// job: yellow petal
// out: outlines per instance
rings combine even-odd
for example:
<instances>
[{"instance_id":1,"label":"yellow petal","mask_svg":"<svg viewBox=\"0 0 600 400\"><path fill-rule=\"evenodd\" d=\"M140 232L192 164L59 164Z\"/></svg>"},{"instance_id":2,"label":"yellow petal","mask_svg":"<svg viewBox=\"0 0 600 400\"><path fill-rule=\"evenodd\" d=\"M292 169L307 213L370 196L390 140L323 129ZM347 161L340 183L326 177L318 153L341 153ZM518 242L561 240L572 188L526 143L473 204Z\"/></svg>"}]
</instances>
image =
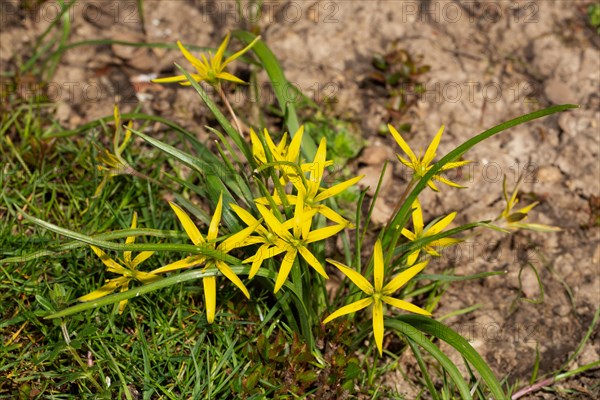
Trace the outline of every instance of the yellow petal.
<instances>
[{"instance_id":1,"label":"yellow petal","mask_svg":"<svg viewBox=\"0 0 600 400\"><path fill-rule=\"evenodd\" d=\"M365 175L361 175L348 180L347 180L332 187L326 189L319 193L314 199L314 201L319 202L324 200L330 197L332 197L342 192L348 188L352 186L361 180Z\"/></svg>"},{"instance_id":2,"label":"yellow petal","mask_svg":"<svg viewBox=\"0 0 600 400\"><path fill-rule=\"evenodd\" d=\"M436 240L429 243L429 246L437 247L442 248L457 244L463 241L464 240L453 238L441 238L443 239Z\"/></svg>"},{"instance_id":3,"label":"yellow petal","mask_svg":"<svg viewBox=\"0 0 600 400\"><path fill-rule=\"evenodd\" d=\"M329 278L322 265L321 264L313 254L305 247L299 247L298 250L302 256L313 269L314 269L322 276L326 279L328 279Z\"/></svg>"},{"instance_id":4,"label":"yellow petal","mask_svg":"<svg viewBox=\"0 0 600 400\"><path fill-rule=\"evenodd\" d=\"M317 152L313 161L313 167L310 172L310 177L308 183L311 185L308 191L311 196L315 196L320 185L324 171L326 159L326 139L322 138L318 147Z\"/></svg>"},{"instance_id":5,"label":"yellow petal","mask_svg":"<svg viewBox=\"0 0 600 400\"><path fill-rule=\"evenodd\" d=\"M381 291L383 286L384 272L384 260L382 246L381 241L379 238L374 245L374 290L377 292Z\"/></svg>"},{"instance_id":6,"label":"yellow petal","mask_svg":"<svg viewBox=\"0 0 600 400\"><path fill-rule=\"evenodd\" d=\"M310 232L309 233L306 238L306 243L312 243L318 241L323 240L329 237L333 236L345 228L346 225L338 224L336 225L329 226L322 228L318 229Z\"/></svg>"},{"instance_id":7,"label":"yellow petal","mask_svg":"<svg viewBox=\"0 0 600 400\"><path fill-rule=\"evenodd\" d=\"M93 251L101 260L103 264L107 267L108 271L123 275L127 274L128 270L110 258L104 251L99 248L94 246L89 246Z\"/></svg>"},{"instance_id":8,"label":"yellow petal","mask_svg":"<svg viewBox=\"0 0 600 400\"><path fill-rule=\"evenodd\" d=\"M174 83L183 82L187 81L187 78L183 75L179 75L177 76L160 78L152 79L153 84L154 83ZM200 81L200 78L196 80ZM194 76L194 74L191 75Z\"/></svg>"},{"instance_id":9,"label":"yellow petal","mask_svg":"<svg viewBox=\"0 0 600 400\"><path fill-rule=\"evenodd\" d=\"M151 272L151 273L140 271L132 271L132 276L137 280L145 284L157 281L158 280L162 279L161 277Z\"/></svg>"},{"instance_id":10,"label":"yellow petal","mask_svg":"<svg viewBox=\"0 0 600 400\"><path fill-rule=\"evenodd\" d=\"M527 214L530 211L536 206L540 203L537 201L536 201L518 210L517 213Z\"/></svg>"},{"instance_id":11,"label":"yellow petal","mask_svg":"<svg viewBox=\"0 0 600 400\"><path fill-rule=\"evenodd\" d=\"M228 64L236 59L246 52L252 47L256 44L255 43L259 41L261 37L257 36L253 41L244 48L241 50L235 53L231 56L229 57L223 62L221 67L223 68Z\"/></svg>"},{"instance_id":12,"label":"yellow petal","mask_svg":"<svg viewBox=\"0 0 600 400\"><path fill-rule=\"evenodd\" d=\"M401 232L401 234L411 241L417 240L416 239L416 235L412 232L405 228L403 228Z\"/></svg>"},{"instance_id":13,"label":"yellow petal","mask_svg":"<svg viewBox=\"0 0 600 400\"><path fill-rule=\"evenodd\" d=\"M177 270L191 267L196 266L201 264L205 261L206 257L197 255L193 255L195 256L190 256L178 261L169 264L159 268L152 271L155 274L169 272Z\"/></svg>"},{"instance_id":14,"label":"yellow petal","mask_svg":"<svg viewBox=\"0 0 600 400\"><path fill-rule=\"evenodd\" d=\"M230 39L230 33L227 33L227 34L223 41L219 47L212 61L213 61L213 69L217 69L217 68L221 67L223 56Z\"/></svg>"},{"instance_id":15,"label":"yellow petal","mask_svg":"<svg viewBox=\"0 0 600 400\"><path fill-rule=\"evenodd\" d=\"M202 62L202 61L195 57L184 47L182 43L178 39L177 44L180 50L184 56L198 71L199 72L204 75L208 72L206 67Z\"/></svg>"},{"instance_id":16,"label":"yellow petal","mask_svg":"<svg viewBox=\"0 0 600 400\"><path fill-rule=\"evenodd\" d=\"M245 84L246 82L244 81L232 74L227 72L221 72L217 74L216 73L216 78L233 82L238 83Z\"/></svg>"},{"instance_id":17,"label":"yellow petal","mask_svg":"<svg viewBox=\"0 0 600 400\"><path fill-rule=\"evenodd\" d=\"M274 247L270 247L266 244L259 248L257 252L254 256L244 260L244 263L252 261L252 265L249 274L249 279L251 279L255 276L259 269L265 259L273 257L285 251L285 248Z\"/></svg>"},{"instance_id":18,"label":"yellow petal","mask_svg":"<svg viewBox=\"0 0 600 400\"><path fill-rule=\"evenodd\" d=\"M431 313L415 305L406 301L398 299L388 296L383 296L382 299L385 303L389 304L397 308L403 309L411 312L427 316L431 316Z\"/></svg>"},{"instance_id":19,"label":"yellow petal","mask_svg":"<svg viewBox=\"0 0 600 400\"><path fill-rule=\"evenodd\" d=\"M216 207L208 229L207 240L211 241L216 239L218 235L218 230L221 218L222 212L222 193L221 193Z\"/></svg>"},{"instance_id":20,"label":"yellow petal","mask_svg":"<svg viewBox=\"0 0 600 400\"><path fill-rule=\"evenodd\" d=\"M170 206L171 206L187 234L188 236L195 245L199 245L205 243L204 239L196 226L191 219L184 210L174 203L169 202Z\"/></svg>"},{"instance_id":21,"label":"yellow petal","mask_svg":"<svg viewBox=\"0 0 600 400\"><path fill-rule=\"evenodd\" d=\"M154 251L143 251L136 256L133 261L130 262L128 266L132 269L138 268L136 267L155 253Z\"/></svg>"},{"instance_id":22,"label":"yellow petal","mask_svg":"<svg viewBox=\"0 0 600 400\"><path fill-rule=\"evenodd\" d=\"M417 260L421 250L419 249L416 250L407 257L407 265L412 266Z\"/></svg>"},{"instance_id":23,"label":"yellow petal","mask_svg":"<svg viewBox=\"0 0 600 400\"><path fill-rule=\"evenodd\" d=\"M402 272L395 277L384 287L382 291L385 295L389 295L393 293L408 282L411 279L425 268L428 262L427 260L423 262L415 265Z\"/></svg>"},{"instance_id":24,"label":"yellow petal","mask_svg":"<svg viewBox=\"0 0 600 400\"><path fill-rule=\"evenodd\" d=\"M341 316L351 313L356 312L370 305L373 301L371 297L363 299L342 307L327 317L323 322L323 324L326 324L332 320Z\"/></svg>"},{"instance_id":25,"label":"yellow petal","mask_svg":"<svg viewBox=\"0 0 600 400\"><path fill-rule=\"evenodd\" d=\"M444 177L439 175L435 175L433 179L440 182L452 187L459 188L466 188L466 187L456 183Z\"/></svg>"},{"instance_id":26,"label":"yellow petal","mask_svg":"<svg viewBox=\"0 0 600 400\"><path fill-rule=\"evenodd\" d=\"M373 310L373 327L374 339L379 352L380 356L382 355L382 348L384 333L384 323L382 301L374 301Z\"/></svg>"},{"instance_id":27,"label":"yellow petal","mask_svg":"<svg viewBox=\"0 0 600 400\"><path fill-rule=\"evenodd\" d=\"M78 298L79 301L85 302L95 300L99 298L103 297L113 292L120 287L128 284L130 278L126 277L118 277L120 278L111 279L104 285L100 288L88 294Z\"/></svg>"},{"instance_id":28,"label":"yellow petal","mask_svg":"<svg viewBox=\"0 0 600 400\"><path fill-rule=\"evenodd\" d=\"M252 151L253 155L257 160L258 161L262 163L266 163L267 161L264 148L262 144L255 131L251 128L250 131L250 135L252 146Z\"/></svg>"},{"instance_id":29,"label":"yellow petal","mask_svg":"<svg viewBox=\"0 0 600 400\"><path fill-rule=\"evenodd\" d=\"M304 131L304 127L302 124L293 136L292 140L288 148L286 156L286 160L295 163L299 162L300 148L302 141Z\"/></svg>"},{"instance_id":30,"label":"yellow petal","mask_svg":"<svg viewBox=\"0 0 600 400\"><path fill-rule=\"evenodd\" d=\"M223 251L221 252L227 253L232 250L238 248L254 244L256 244L256 238L247 238L254 232L255 232L260 223L258 220L255 224L244 229L229 237L220 244L217 249Z\"/></svg>"},{"instance_id":31,"label":"yellow petal","mask_svg":"<svg viewBox=\"0 0 600 400\"><path fill-rule=\"evenodd\" d=\"M451 162L444 165L440 170L441 171L445 171L451 169L457 168L468 164L472 162L473 161L464 160L466 161Z\"/></svg>"},{"instance_id":32,"label":"yellow petal","mask_svg":"<svg viewBox=\"0 0 600 400\"><path fill-rule=\"evenodd\" d=\"M417 236L422 232L423 232L424 225L423 221L422 210L420 203L416 198L412 206L413 208L412 216L415 235Z\"/></svg>"},{"instance_id":33,"label":"yellow petal","mask_svg":"<svg viewBox=\"0 0 600 400\"><path fill-rule=\"evenodd\" d=\"M338 268L343 273L358 287L364 292L369 295L372 295L374 291L373 286L369 283L367 279L358 272L348 267L343 264L331 259L327 259L326 261L332 264Z\"/></svg>"},{"instance_id":34,"label":"yellow petal","mask_svg":"<svg viewBox=\"0 0 600 400\"><path fill-rule=\"evenodd\" d=\"M424 165L428 165L431 163L435 156L437 148L438 147L440 142L441 136L444 130L444 126L442 125L438 132L428 147L422 161Z\"/></svg>"},{"instance_id":35,"label":"yellow petal","mask_svg":"<svg viewBox=\"0 0 600 400\"><path fill-rule=\"evenodd\" d=\"M351 222L347 220L340 215L332 209L322 204L317 206L317 212L329 219L331 221L344 226L351 229L355 229L355 225Z\"/></svg>"},{"instance_id":36,"label":"yellow petal","mask_svg":"<svg viewBox=\"0 0 600 400\"><path fill-rule=\"evenodd\" d=\"M225 276L241 290L248 299L250 298L250 294L244 284L236 274L232 271L228 265L221 261L216 261L216 265L220 272Z\"/></svg>"},{"instance_id":37,"label":"yellow petal","mask_svg":"<svg viewBox=\"0 0 600 400\"><path fill-rule=\"evenodd\" d=\"M203 278L203 282L205 302L207 321L210 325L213 323L215 317L216 303L216 276L210 276Z\"/></svg>"},{"instance_id":38,"label":"yellow petal","mask_svg":"<svg viewBox=\"0 0 600 400\"><path fill-rule=\"evenodd\" d=\"M388 128L397 143L404 152L407 156L408 155L412 163L416 163L418 160L414 153L395 128L390 124L388 124Z\"/></svg>"},{"instance_id":39,"label":"yellow petal","mask_svg":"<svg viewBox=\"0 0 600 400\"><path fill-rule=\"evenodd\" d=\"M274 293L277 293L284 283L287 278L295 260L297 253L297 249L289 249L284 257L279 271L276 280L275 284Z\"/></svg>"},{"instance_id":40,"label":"yellow petal","mask_svg":"<svg viewBox=\"0 0 600 400\"><path fill-rule=\"evenodd\" d=\"M131 229L136 229L137 225L137 214L135 211L132 216ZM131 236L126 238L126 244L130 244L135 242L135 236ZM125 261L128 261L126 255L125 257ZM131 251L130 254L131 256Z\"/></svg>"},{"instance_id":41,"label":"yellow petal","mask_svg":"<svg viewBox=\"0 0 600 400\"><path fill-rule=\"evenodd\" d=\"M441 232L444 229L451 223L458 213L454 212L453 212L448 215L439 221L435 223L432 227L428 229L427 234L429 236L434 235Z\"/></svg>"},{"instance_id":42,"label":"yellow petal","mask_svg":"<svg viewBox=\"0 0 600 400\"><path fill-rule=\"evenodd\" d=\"M286 241L290 241L292 238L291 234L287 230L286 231L280 221L273 215L271 211L261 204L257 204L257 208L264 219L265 223L267 224L271 231Z\"/></svg>"}]
</instances>

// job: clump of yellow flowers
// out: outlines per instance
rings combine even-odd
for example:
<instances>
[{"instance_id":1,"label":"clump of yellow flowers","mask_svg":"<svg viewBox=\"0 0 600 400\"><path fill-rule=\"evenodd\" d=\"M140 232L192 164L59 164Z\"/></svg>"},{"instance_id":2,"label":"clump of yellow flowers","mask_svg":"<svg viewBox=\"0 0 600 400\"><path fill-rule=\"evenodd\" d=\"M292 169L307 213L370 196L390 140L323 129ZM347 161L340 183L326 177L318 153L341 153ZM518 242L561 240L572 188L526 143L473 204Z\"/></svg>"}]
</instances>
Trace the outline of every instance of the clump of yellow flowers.
<instances>
[{"instance_id":1,"label":"clump of yellow flowers","mask_svg":"<svg viewBox=\"0 0 600 400\"><path fill-rule=\"evenodd\" d=\"M247 208L225 200L222 190L204 236L183 206L168 202L179 224L193 245L192 254L147 272L138 270L138 266L153 255L155 251L143 251L132 259L132 251L124 251L122 259L113 259L97 246L90 247L110 272L121 276L109 280L100 288L78 299L85 302L96 300L118 290L125 292L132 281L138 281L145 285L164 279L164 274L201 267L207 323L211 324L216 320L218 292L217 276L222 275L250 299L250 291L236 272L244 264L249 279L253 279L263 268L270 268L273 276L273 292L278 294L285 285L298 284L292 280L315 273L315 279L329 279L324 259L316 250L315 244L337 235L346 229L354 229L360 221L351 221L336 210L333 200L343 192L359 182L364 176L356 176L333 185L325 185L327 170L333 163L327 159L327 139L321 139L312 160L303 158L301 148L305 128L300 126L290 137L284 132L278 144L266 128L256 131L251 128L245 144L252 150L247 163L256 166L254 179L261 179L259 195L246 200ZM425 225L418 193L409 199L411 207L405 215L406 223L412 217L412 230L402 225L389 227L410 246L403 254L395 254L395 241L391 247L384 246L383 233L376 239L368 267L362 266L360 256L352 267L330 258L326 261L334 266L367 296L350 303L329 314L322 322L326 324L334 319L372 306L372 325L374 341L379 354L383 354L384 320L387 306L430 317L432 312L397 297L397 292L427 266L431 256L440 256L437 250L460 243L461 239L451 237L447 228L456 218L456 211ZM388 124L391 136L405 155L397 155L399 162L411 170L412 177L398 206L408 207L407 195L417 182L437 192L436 181L458 189L463 186L442 176L442 172L466 165L469 161L450 161L435 169L434 161L444 128L440 128L425 152L417 156L397 130ZM221 81L244 82L225 70L230 63L251 49L258 41L258 36L241 50L225 59L225 51L230 39L229 33L216 52L194 57L178 40L177 45L185 57L196 69L195 73L153 80L159 83L175 82L186 85L202 81L218 88L235 121L241 135L242 129L221 88ZM121 155L131 136L132 124L126 125L124 142L119 145L122 132L120 114L115 107L114 116L117 125L112 152L105 151L99 158L100 168L106 174L96 194L101 191L108 177L134 171ZM520 181L509 196L505 180L503 188L506 207L494 221L496 227L507 231L519 229L552 230L552 227L524 222L537 202L514 211ZM225 212L235 215L245 227L220 235L221 219ZM137 214L133 213L131 229L137 228ZM126 238L126 245L134 245L135 235ZM119 302L119 312L123 313L127 300ZM385 276L396 275L385 284ZM243 254L242 258L236 259L235 254ZM356 246L360 247L363 241L357 241Z\"/></svg>"}]
</instances>

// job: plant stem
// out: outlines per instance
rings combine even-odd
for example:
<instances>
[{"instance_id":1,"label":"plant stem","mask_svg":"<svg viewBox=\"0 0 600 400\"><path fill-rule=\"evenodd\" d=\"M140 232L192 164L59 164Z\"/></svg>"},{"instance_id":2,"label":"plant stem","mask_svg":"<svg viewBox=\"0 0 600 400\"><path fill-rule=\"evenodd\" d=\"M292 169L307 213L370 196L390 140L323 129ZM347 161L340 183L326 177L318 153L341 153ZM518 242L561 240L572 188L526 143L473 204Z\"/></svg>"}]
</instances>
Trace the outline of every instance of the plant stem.
<instances>
[{"instance_id":1,"label":"plant stem","mask_svg":"<svg viewBox=\"0 0 600 400\"><path fill-rule=\"evenodd\" d=\"M220 83L217 86L217 90L221 98L233 119L235 125L238 132L239 132L240 136L244 137L244 136L241 125L233 109L224 92Z\"/></svg>"}]
</instances>

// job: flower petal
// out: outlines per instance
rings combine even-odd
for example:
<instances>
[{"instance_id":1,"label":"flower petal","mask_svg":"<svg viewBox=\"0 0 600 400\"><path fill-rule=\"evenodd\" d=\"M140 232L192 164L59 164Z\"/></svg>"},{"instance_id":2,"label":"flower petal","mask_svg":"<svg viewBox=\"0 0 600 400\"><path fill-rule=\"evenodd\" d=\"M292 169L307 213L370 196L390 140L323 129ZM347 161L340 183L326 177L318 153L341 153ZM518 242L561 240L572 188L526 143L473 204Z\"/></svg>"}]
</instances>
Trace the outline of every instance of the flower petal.
<instances>
[{"instance_id":1,"label":"flower petal","mask_svg":"<svg viewBox=\"0 0 600 400\"><path fill-rule=\"evenodd\" d=\"M227 72L221 72L217 74L216 73L216 78L233 82L238 83L245 84L246 82L244 81L232 74Z\"/></svg>"},{"instance_id":2,"label":"flower petal","mask_svg":"<svg viewBox=\"0 0 600 400\"><path fill-rule=\"evenodd\" d=\"M290 162L296 163L299 162L300 148L302 141L304 131L304 127L302 124L293 136L292 140L287 150L285 159Z\"/></svg>"},{"instance_id":3,"label":"flower petal","mask_svg":"<svg viewBox=\"0 0 600 400\"><path fill-rule=\"evenodd\" d=\"M109 257L104 251L97 247L89 245L93 251L101 260L103 264L107 267L108 271L123 275L127 274L128 270Z\"/></svg>"},{"instance_id":4,"label":"flower petal","mask_svg":"<svg viewBox=\"0 0 600 400\"><path fill-rule=\"evenodd\" d=\"M260 223L259 220L252 225L232 235L222 242L217 248L225 253L227 253L232 250L238 248L254 244L257 242L253 239L247 240L250 235L255 232Z\"/></svg>"},{"instance_id":5,"label":"flower petal","mask_svg":"<svg viewBox=\"0 0 600 400\"><path fill-rule=\"evenodd\" d=\"M374 301L370 296L366 298L362 299L342 307L331 314L323 321L323 324L326 324L334 319L347 314L353 313L365 308L370 305Z\"/></svg>"},{"instance_id":6,"label":"flower petal","mask_svg":"<svg viewBox=\"0 0 600 400\"><path fill-rule=\"evenodd\" d=\"M206 66L202 63L202 61L195 57L183 46L182 42L178 40L177 44L180 50L186 59L197 69L200 74L206 75L208 71L207 70Z\"/></svg>"},{"instance_id":7,"label":"flower petal","mask_svg":"<svg viewBox=\"0 0 600 400\"><path fill-rule=\"evenodd\" d=\"M133 261L132 261L127 265L132 269L136 269L139 264L140 264L151 256L156 252L154 251L144 251L142 252L141 252L135 257Z\"/></svg>"},{"instance_id":8,"label":"flower petal","mask_svg":"<svg viewBox=\"0 0 600 400\"><path fill-rule=\"evenodd\" d=\"M457 212L452 212L442 219L434 224L434 225L427 230L427 236L435 235L435 234L439 233L449 225L457 215Z\"/></svg>"},{"instance_id":9,"label":"flower petal","mask_svg":"<svg viewBox=\"0 0 600 400\"><path fill-rule=\"evenodd\" d=\"M327 259L326 261L334 265L343 273L358 287L364 292L369 295L373 295L374 291L373 287L363 275L351 268L350 268L343 264L331 259Z\"/></svg>"},{"instance_id":10,"label":"flower petal","mask_svg":"<svg viewBox=\"0 0 600 400\"><path fill-rule=\"evenodd\" d=\"M216 207L208 229L207 240L211 241L216 239L218 235L218 230L221 218L222 212L222 193L221 193Z\"/></svg>"},{"instance_id":11,"label":"flower petal","mask_svg":"<svg viewBox=\"0 0 600 400\"><path fill-rule=\"evenodd\" d=\"M177 270L191 267L196 266L201 264L205 261L206 257L197 255L193 255L185 258L181 260L174 262L159 268L152 271L151 272L155 274L169 272Z\"/></svg>"},{"instance_id":12,"label":"flower petal","mask_svg":"<svg viewBox=\"0 0 600 400\"><path fill-rule=\"evenodd\" d=\"M330 197L332 197L342 192L348 188L352 186L361 180L365 175L361 175L353 178L340 183L324 190L315 197L314 200L315 202L319 202L324 200Z\"/></svg>"},{"instance_id":13,"label":"flower petal","mask_svg":"<svg viewBox=\"0 0 600 400\"><path fill-rule=\"evenodd\" d=\"M382 348L384 333L384 323L382 301L375 301L373 307L373 327L374 339L379 352L380 356L382 355Z\"/></svg>"},{"instance_id":14,"label":"flower petal","mask_svg":"<svg viewBox=\"0 0 600 400\"><path fill-rule=\"evenodd\" d=\"M198 229L191 219L185 211L173 202L169 202L170 206L171 206L187 234L188 236L195 245L199 245L205 243L205 241Z\"/></svg>"},{"instance_id":15,"label":"flower petal","mask_svg":"<svg viewBox=\"0 0 600 400\"><path fill-rule=\"evenodd\" d=\"M250 298L250 294L244 284L240 279L231 269L228 265L221 261L216 261L216 265L220 272L225 276L241 290L248 299Z\"/></svg>"},{"instance_id":16,"label":"flower petal","mask_svg":"<svg viewBox=\"0 0 600 400\"><path fill-rule=\"evenodd\" d=\"M330 226L318 229L310 232L309 233L306 238L306 243L312 243L318 241L323 240L336 234L345 228L346 225L339 224Z\"/></svg>"},{"instance_id":17,"label":"flower petal","mask_svg":"<svg viewBox=\"0 0 600 400\"><path fill-rule=\"evenodd\" d=\"M407 258L407 265L412 266L417 260L420 253L421 249L417 249L417 250L411 253Z\"/></svg>"},{"instance_id":18,"label":"flower petal","mask_svg":"<svg viewBox=\"0 0 600 400\"><path fill-rule=\"evenodd\" d=\"M284 283L287 278L295 260L297 254L297 250L290 248L287 252L283 259L280 269L277 276L275 284L274 293L277 293Z\"/></svg>"},{"instance_id":19,"label":"flower petal","mask_svg":"<svg viewBox=\"0 0 600 400\"><path fill-rule=\"evenodd\" d=\"M384 266L384 260L382 246L381 241L379 238L374 245L374 290L377 292L381 291L383 286L384 272L385 267Z\"/></svg>"},{"instance_id":20,"label":"flower petal","mask_svg":"<svg viewBox=\"0 0 600 400\"><path fill-rule=\"evenodd\" d=\"M439 146L440 140L445 127L442 125L438 132L428 147L423 157L422 162L425 165L429 165L433 160L436 154L437 147Z\"/></svg>"},{"instance_id":21,"label":"flower petal","mask_svg":"<svg viewBox=\"0 0 600 400\"><path fill-rule=\"evenodd\" d=\"M323 267L316 257L305 247L299 247L298 250L302 256L313 269L314 269L322 276L326 279L328 279L329 278Z\"/></svg>"},{"instance_id":22,"label":"flower petal","mask_svg":"<svg viewBox=\"0 0 600 400\"><path fill-rule=\"evenodd\" d=\"M407 156L408 155L412 163L414 163L418 162L418 160L414 153L396 129L390 124L388 124L388 128L397 143L404 152Z\"/></svg>"},{"instance_id":23,"label":"flower petal","mask_svg":"<svg viewBox=\"0 0 600 400\"><path fill-rule=\"evenodd\" d=\"M212 66L215 70L220 67L221 67L223 56L230 39L230 33L227 33L227 34L223 41L217 50L216 54L212 60Z\"/></svg>"},{"instance_id":24,"label":"flower petal","mask_svg":"<svg viewBox=\"0 0 600 400\"><path fill-rule=\"evenodd\" d=\"M216 307L216 277L214 276L203 277L203 282L205 302L207 320L209 324L212 324L214 320Z\"/></svg>"},{"instance_id":25,"label":"flower petal","mask_svg":"<svg viewBox=\"0 0 600 400\"><path fill-rule=\"evenodd\" d=\"M261 37L257 36L253 41L241 50L233 54L233 55L229 57L222 63L221 68L223 68L228 64L236 59L246 52L252 47L253 47L255 43L259 41Z\"/></svg>"},{"instance_id":26,"label":"flower petal","mask_svg":"<svg viewBox=\"0 0 600 400\"><path fill-rule=\"evenodd\" d=\"M388 296L383 296L382 299L384 302L397 308L403 309L411 312L427 316L433 315L429 312L409 302Z\"/></svg>"},{"instance_id":27,"label":"flower petal","mask_svg":"<svg viewBox=\"0 0 600 400\"><path fill-rule=\"evenodd\" d=\"M428 264L428 260L413 266L402 272L395 277L384 287L382 291L384 295L390 295L396 291L425 268Z\"/></svg>"},{"instance_id":28,"label":"flower petal","mask_svg":"<svg viewBox=\"0 0 600 400\"><path fill-rule=\"evenodd\" d=\"M257 208L264 219L265 223L267 224L271 231L283 239L287 241L291 240L292 238L291 234L285 229L282 224L273 214L268 208L261 204L257 204Z\"/></svg>"},{"instance_id":29,"label":"flower petal","mask_svg":"<svg viewBox=\"0 0 600 400\"><path fill-rule=\"evenodd\" d=\"M118 277L110 280L104 285L98 289L90 293L85 295L78 298L79 301L85 302L95 300L99 298L103 297L113 292L120 287L127 285L130 280L130 277Z\"/></svg>"},{"instance_id":30,"label":"flower petal","mask_svg":"<svg viewBox=\"0 0 600 400\"><path fill-rule=\"evenodd\" d=\"M416 198L412 205L413 210L412 215L414 230L415 235L417 236L422 232L423 232L424 225L423 221L422 210L420 203Z\"/></svg>"}]
</instances>

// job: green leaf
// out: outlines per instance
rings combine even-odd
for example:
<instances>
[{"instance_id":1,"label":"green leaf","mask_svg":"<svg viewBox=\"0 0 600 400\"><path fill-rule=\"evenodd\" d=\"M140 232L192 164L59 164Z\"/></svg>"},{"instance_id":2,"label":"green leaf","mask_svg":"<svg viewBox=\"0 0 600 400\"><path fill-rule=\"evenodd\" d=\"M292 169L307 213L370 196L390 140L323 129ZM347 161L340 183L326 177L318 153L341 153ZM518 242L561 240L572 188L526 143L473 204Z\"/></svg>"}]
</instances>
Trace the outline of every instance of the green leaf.
<instances>
[{"instance_id":1,"label":"green leaf","mask_svg":"<svg viewBox=\"0 0 600 400\"><path fill-rule=\"evenodd\" d=\"M406 323L422 332L432 335L439 339L444 341L454 348L475 368L490 390L494 399L505 399L506 397L499 382L488 365L472 346L458 333L441 323L433 319L417 315L404 315L397 317L397 320Z\"/></svg>"},{"instance_id":2,"label":"green leaf","mask_svg":"<svg viewBox=\"0 0 600 400\"><path fill-rule=\"evenodd\" d=\"M455 364L435 345L423 335L423 332L430 333L418 327L403 321L399 316L397 319L385 319L385 326L394 330L400 335L402 335L420 346L440 363L444 370L448 373L460 392L462 399L470 400L472 397L468 386ZM504 396L495 398L504 400ZM432 320L429 318L423 317L423 319Z\"/></svg>"}]
</instances>

